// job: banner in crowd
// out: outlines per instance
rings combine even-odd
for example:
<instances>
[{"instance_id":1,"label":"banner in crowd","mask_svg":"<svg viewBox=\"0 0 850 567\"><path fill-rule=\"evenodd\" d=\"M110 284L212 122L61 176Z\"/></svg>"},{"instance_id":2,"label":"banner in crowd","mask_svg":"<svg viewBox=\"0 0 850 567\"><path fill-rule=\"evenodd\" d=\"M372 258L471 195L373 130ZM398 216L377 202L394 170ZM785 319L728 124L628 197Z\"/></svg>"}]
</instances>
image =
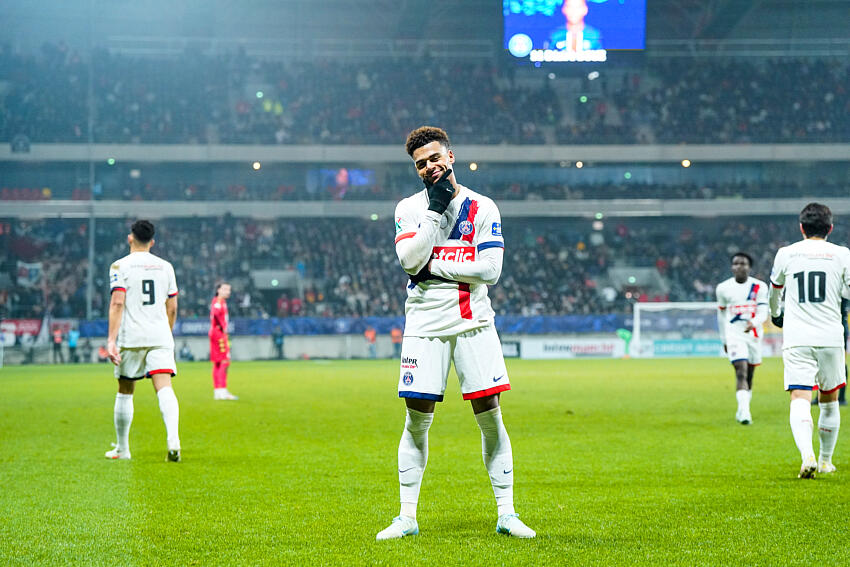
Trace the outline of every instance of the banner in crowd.
<instances>
[{"instance_id":1,"label":"banner in crowd","mask_svg":"<svg viewBox=\"0 0 850 567\"><path fill-rule=\"evenodd\" d=\"M23 287L34 287L40 282L42 274L42 262L35 262L29 263L18 260L17 263L17 284Z\"/></svg>"},{"instance_id":2,"label":"banner in crowd","mask_svg":"<svg viewBox=\"0 0 850 567\"><path fill-rule=\"evenodd\" d=\"M652 340L652 352L651 356L658 357L664 357L719 356L723 355L723 343L718 339L663 339L663 340Z\"/></svg>"},{"instance_id":3,"label":"banner in crowd","mask_svg":"<svg viewBox=\"0 0 850 567\"><path fill-rule=\"evenodd\" d=\"M608 339L602 338L559 338L533 337L520 340L520 356L524 359L554 359L577 358L616 358L625 356L625 342L617 338Z\"/></svg>"},{"instance_id":4,"label":"banner in crowd","mask_svg":"<svg viewBox=\"0 0 850 567\"><path fill-rule=\"evenodd\" d=\"M10 333L19 336L24 334L28 334L34 337L38 335L42 326L42 319L3 319L0 323L0 329L4 333Z\"/></svg>"}]
</instances>

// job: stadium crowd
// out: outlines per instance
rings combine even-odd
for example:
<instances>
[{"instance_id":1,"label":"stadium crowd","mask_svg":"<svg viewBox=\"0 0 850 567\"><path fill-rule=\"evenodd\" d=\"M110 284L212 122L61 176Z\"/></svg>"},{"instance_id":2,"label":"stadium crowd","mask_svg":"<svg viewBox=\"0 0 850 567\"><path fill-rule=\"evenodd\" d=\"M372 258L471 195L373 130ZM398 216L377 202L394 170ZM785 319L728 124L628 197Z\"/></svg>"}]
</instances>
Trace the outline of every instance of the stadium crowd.
<instances>
[{"instance_id":1,"label":"stadium crowd","mask_svg":"<svg viewBox=\"0 0 850 567\"><path fill-rule=\"evenodd\" d=\"M785 59L754 62L738 59L693 62L686 58L654 58L614 80L583 85L575 97L561 95L544 73L535 87L517 79L514 64L454 62L422 67L409 60L373 63L323 62L308 66L260 60L239 52L214 57L190 50L176 58L128 56L98 49L92 53L93 139L97 142L132 143L342 144L398 144L411 129L423 123L451 124L453 140L458 144L643 143L835 142L850 139L850 75L846 61L835 59ZM9 141L23 135L33 142L87 142L89 71L88 59L61 43L47 44L36 54L14 52L9 46L0 46L0 80L8 85L0 95L0 140ZM422 96L422 85L427 83L429 96ZM574 103L586 92L586 103Z\"/></svg>"},{"instance_id":2,"label":"stadium crowd","mask_svg":"<svg viewBox=\"0 0 850 567\"><path fill-rule=\"evenodd\" d=\"M473 175L463 181L497 200L650 199L700 199L704 200L726 198L798 198L802 196L843 197L850 194L850 181L840 181L836 179L821 179L805 184L791 180L719 182L715 183L646 183L635 181L624 182L575 184L563 183L477 183ZM192 183L178 182L172 187L155 184L105 188L97 195L96 200L151 201L245 201L398 200L421 188L409 173L406 180L345 189L330 185L311 191L293 184L236 184L224 186L211 186L201 182ZM44 200L57 199L88 200L91 194L90 190L78 187L57 189L42 187L14 188L0 187L0 200Z\"/></svg>"},{"instance_id":3,"label":"stadium crowd","mask_svg":"<svg viewBox=\"0 0 850 567\"><path fill-rule=\"evenodd\" d=\"M629 312L632 300L712 301L716 283L729 276L729 255L742 248L755 258L754 275L766 279L776 249L796 237L793 218L735 218L713 219L677 218L659 219L606 219L601 228L584 219L507 219L505 225L506 253L502 280L490 290L494 308L499 314L545 315ZM230 302L232 317L264 317L398 315L402 313L407 279L395 258L391 230L384 223L347 219L281 219L274 221L226 217L218 218L167 219L157 223L155 252L174 263L180 289L180 317L207 317L214 284L225 279L233 284L234 294ZM46 309L58 317L84 317L88 227L86 221L53 219L41 221L7 220L0 224L0 288L7 290L0 298L0 315L7 317L39 317ZM126 254L127 221L98 219L96 231L96 264L94 316L104 318L108 299L106 278L109 262ZM668 284L668 291L617 288L608 277L609 267L655 267ZM295 284L277 289L257 289L250 273L257 269L291 270ZM839 224L833 237L841 242L847 231ZM42 273L40 278L32 278L32 270Z\"/></svg>"}]
</instances>

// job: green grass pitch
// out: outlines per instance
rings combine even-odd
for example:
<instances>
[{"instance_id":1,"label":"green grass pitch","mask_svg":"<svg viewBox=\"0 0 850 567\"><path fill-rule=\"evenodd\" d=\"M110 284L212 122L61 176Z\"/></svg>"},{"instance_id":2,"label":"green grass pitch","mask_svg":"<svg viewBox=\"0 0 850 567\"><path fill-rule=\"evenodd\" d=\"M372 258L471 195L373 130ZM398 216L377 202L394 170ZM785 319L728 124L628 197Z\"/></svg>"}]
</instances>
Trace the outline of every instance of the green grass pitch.
<instances>
[{"instance_id":1,"label":"green grass pitch","mask_svg":"<svg viewBox=\"0 0 850 567\"><path fill-rule=\"evenodd\" d=\"M523 519L538 532L537 540L515 540L495 534L495 503L481 458L479 431L453 377L430 432L430 455L419 506L420 536L379 543L373 538L398 512L396 449L403 423L403 404L396 396L396 361L312 361L233 363L230 386L242 399L236 403L214 402L208 363L181 364L175 386L181 409L182 464L165 463L164 429L150 383L138 384L131 437L132 461L108 461L102 456L114 439L112 416L115 386L109 365L3 368L0 377L0 565L606 565L850 565L846 529L850 511L850 426L838 444L835 460L839 473L812 481L798 481L799 457L788 428L788 395L782 391L781 362L770 358L756 373L752 426L735 424L734 378L729 363L719 359L675 360L508 361L513 390L502 396L503 411L514 449L516 506Z\"/></svg>"}]
</instances>

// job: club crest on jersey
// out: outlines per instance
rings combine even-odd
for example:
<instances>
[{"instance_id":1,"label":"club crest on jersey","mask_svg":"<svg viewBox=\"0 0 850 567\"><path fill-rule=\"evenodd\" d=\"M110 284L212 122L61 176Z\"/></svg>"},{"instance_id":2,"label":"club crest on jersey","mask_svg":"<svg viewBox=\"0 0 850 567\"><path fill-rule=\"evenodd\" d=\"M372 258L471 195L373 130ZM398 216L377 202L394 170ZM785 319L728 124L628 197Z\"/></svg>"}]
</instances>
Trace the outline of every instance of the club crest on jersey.
<instances>
[{"instance_id":1,"label":"club crest on jersey","mask_svg":"<svg viewBox=\"0 0 850 567\"><path fill-rule=\"evenodd\" d=\"M468 220L465 220L459 223L458 228L459 232L463 235L468 235L474 232L474 227L473 223Z\"/></svg>"},{"instance_id":2,"label":"club crest on jersey","mask_svg":"<svg viewBox=\"0 0 850 567\"><path fill-rule=\"evenodd\" d=\"M414 380L413 375L410 371L404 373L402 380L405 386L411 386Z\"/></svg>"},{"instance_id":3,"label":"club crest on jersey","mask_svg":"<svg viewBox=\"0 0 850 567\"><path fill-rule=\"evenodd\" d=\"M401 220L403 220L399 217L398 216L395 220L395 230L397 234L401 232L402 230Z\"/></svg>"}]
</instances>

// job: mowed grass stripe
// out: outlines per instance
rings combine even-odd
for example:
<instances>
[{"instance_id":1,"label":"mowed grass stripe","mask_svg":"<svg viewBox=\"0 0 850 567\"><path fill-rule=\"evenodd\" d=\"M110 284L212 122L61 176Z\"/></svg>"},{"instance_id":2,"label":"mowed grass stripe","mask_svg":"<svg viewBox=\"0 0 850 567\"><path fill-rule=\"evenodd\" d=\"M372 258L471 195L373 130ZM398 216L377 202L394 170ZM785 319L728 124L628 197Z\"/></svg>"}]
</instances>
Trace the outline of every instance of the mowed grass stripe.
<instances>
[{"instance_id":1,"label":"mowed grass stripe","mask_svg":"<svg viewBox=\"0 0 850 567\"><path fill-rule=\"evenodd\" d=\"M846 496L850 440L840 438L835 458L838 475L807 482L796 480L799 458L787 425L788 399L782 388L781 361L769 358L756 374L752 427L735 424L734 377L723 359L645 360L508 361L513 390L502 397L504 418L514 446L517 511L540 534L534 541L515 541L495 534L495 505L480 453L480 433L453 376L430 433L430 454L419 507L420 537L377 544L373 536L398 513L396 450L403 422L403 404L396 396L396 361L309 361L234 363L231 370L231 389L242 397L237 403L213 402L208 363L181 364L174 384L180 403L184 463L166 464L164 430L150 383L138 384L129 462L109 462L101 456L113 439L112 416L115 386L107 365L21 367L0 369L0 504L5 512L0 527L0 565L342 565L429 562L442 565L678 565L850 563L841 543L850 511Z\"/></svg>"}]
</instances>

